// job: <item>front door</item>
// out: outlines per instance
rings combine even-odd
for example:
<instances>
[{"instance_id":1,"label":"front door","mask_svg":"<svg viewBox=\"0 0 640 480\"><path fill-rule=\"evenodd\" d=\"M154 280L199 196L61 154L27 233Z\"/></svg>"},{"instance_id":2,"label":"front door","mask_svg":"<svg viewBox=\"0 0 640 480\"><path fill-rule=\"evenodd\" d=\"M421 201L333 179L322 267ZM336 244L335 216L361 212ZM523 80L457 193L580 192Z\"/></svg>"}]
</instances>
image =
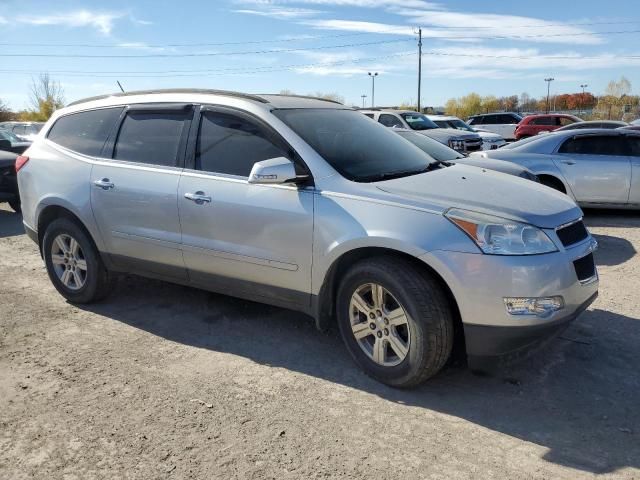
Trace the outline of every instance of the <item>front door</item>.
<instances>
[{"instance_id":1,"label":"front door","mask_svg":"<svg viewBox=\"0 0 640 480\"><path fill-rule=\"evenodd\" d=\"M186 271L180 248L181 234L177 202L177 194L185 147L192 115L190 106L175 106L168 105L152 110L129 110L125 114L112 149L112 159L97 162L93 167L91 177L91 199L92 209L108 252L116 265L126 269L140 270L178 279L186 279Z\"/></svg>"},{"instance_id":2,"label":"front door","mask_svg":"<svg viewBox=\"0 0 640 480\"><path fill-rule=\"evenodd\" d=\"M256 185L248 183L248 176L255 162L283 156L292 158L294 154L279 136L250 115L226 108L203 108L193 155L193 165L182 173L178 196L184 258L191 281L202 286L256 299L267 299L273 303L296 306L309 304L310 300L313 217L313 189L289 185Z\"/></svg>"},{"instance_id":3,"label":"front door","mask_svg":"<svg viewBox=\"0 0 640 480\"><path fill-rule=\"evenodd\" d=\"M631 163L624 137L616 134L587 134L577 135L568 139L560 146L555 162L570 186L578 202L593 203L626 204L628 202L631 180Z\"/></svg>"}]
</instances>

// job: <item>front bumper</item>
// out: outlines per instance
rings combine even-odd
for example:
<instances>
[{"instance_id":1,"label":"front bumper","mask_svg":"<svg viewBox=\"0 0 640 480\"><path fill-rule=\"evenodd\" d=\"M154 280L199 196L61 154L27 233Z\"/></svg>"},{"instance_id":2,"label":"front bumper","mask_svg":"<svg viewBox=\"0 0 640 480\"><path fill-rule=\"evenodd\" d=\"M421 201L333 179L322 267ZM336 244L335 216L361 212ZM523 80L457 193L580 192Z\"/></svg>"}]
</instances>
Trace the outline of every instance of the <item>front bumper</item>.
<instances>
[{"instance_id":1,"label":"front bumper","mask_svg":"<svg viewBox=\"0 0 640 480\"><path fill-rule=\"evenodd\" d=\"M484 141L482 144L482 150L484 151L495 150L507 144L508 143L504 140L500 140L502 141Z\"/></svg>"},{"instance_id":2,"label":"front bumper","mask_svg":"<svg viewBox=\"0 0 640 480\"><path fill-rule=\"evenodd\" d=\"M597 296L599 283L597 276L587 282L580 282L574 262L592 253L594 242L590 236L584 241L568 248L559 247L560 251L548 254L525 256L505 256L445 251L434 251L420 257L441 275L451 290L456 300L464 329L467 355L471 363L482 363L479 359L498 356L515 357L546 339L552 337L565 327L589 306ZM562 295L565 307L544 318L534 315L510 315L505 308L504 297L544 297Z\"/></svg>"}]
</instances>

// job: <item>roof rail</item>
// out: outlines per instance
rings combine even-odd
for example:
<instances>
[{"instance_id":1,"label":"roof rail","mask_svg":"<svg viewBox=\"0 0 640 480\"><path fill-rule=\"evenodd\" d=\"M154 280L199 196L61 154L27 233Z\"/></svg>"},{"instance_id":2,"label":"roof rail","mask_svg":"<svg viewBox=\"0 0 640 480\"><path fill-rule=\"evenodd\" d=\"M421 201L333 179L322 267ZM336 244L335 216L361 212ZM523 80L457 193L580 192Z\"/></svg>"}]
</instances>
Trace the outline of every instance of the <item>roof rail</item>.
<instances>
[{"instance_id":1,"label":"roof rail","mask_svg":"<svg viewBox=\"0 0 640 480\"><path fill-rule=\"evenodd\" d=\"M308 99L315 100L324 101L337 104L340 105L344 105L344 104L336 100L329 99L321 97L309 96L304 95L288 94L258 94L260 95L269 96L284 97L288 97Z\"/></svg>"},{"instance_id":2,"label":"roof rail","mask_svg":"<svg viewBox=\"0 0 640 480\"><path fill-rule=\"evenodd\" d=\"M265 99L257 95L245 94L245 93L221 90L207 89L173 88L175 89L160 89L144 90L124 92L125 93L119 92L91 97L86 98L69 103L67 106L71 106L112 97L124 97L136 95L172 93L210 94L222 95L227 96L243 98L263 103L268 103Z\"/></svg>"}]
</instances>

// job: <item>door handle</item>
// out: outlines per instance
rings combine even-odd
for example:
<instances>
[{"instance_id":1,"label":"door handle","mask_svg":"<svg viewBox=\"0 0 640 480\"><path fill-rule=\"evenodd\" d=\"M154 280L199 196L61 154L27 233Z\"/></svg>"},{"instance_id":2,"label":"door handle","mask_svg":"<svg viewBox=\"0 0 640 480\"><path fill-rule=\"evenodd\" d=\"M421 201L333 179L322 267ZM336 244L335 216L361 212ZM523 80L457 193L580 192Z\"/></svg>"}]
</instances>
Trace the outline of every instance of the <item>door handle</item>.
<instances>
[{"instance_id":1,"label":"door handle","mask_svg":"<svg viewBox=\"0 0 640 480\"><path fill-rule=\"evenodd\" d=\"M107 178L102 178L104 179L94 181L93 184L96 186L105 190L113 189L116 186Z\"/></svg>"},{"instance_id":2,"label":"door handle","mask_svg":"<svg viewBox=\"0 0 640 480\"><path fill-rule=\"evenodd\" d=\"M562 160L561 163L568 165L575 165L576 162L571 160Z\"/></svg>"},{"instance_id":3,"label":"door handle","mask_svg":"<svg viewBox=\"0 0 640 480\"><path fill-rule=\"evenodd\" d=\"M205 203L211 203L212 200L210 196L207 196L204 192L200 191L198 191L194 193L185 193L184 196L185 198L194 202L199 205L203 205Z\"/></svg>"}]
</instances>

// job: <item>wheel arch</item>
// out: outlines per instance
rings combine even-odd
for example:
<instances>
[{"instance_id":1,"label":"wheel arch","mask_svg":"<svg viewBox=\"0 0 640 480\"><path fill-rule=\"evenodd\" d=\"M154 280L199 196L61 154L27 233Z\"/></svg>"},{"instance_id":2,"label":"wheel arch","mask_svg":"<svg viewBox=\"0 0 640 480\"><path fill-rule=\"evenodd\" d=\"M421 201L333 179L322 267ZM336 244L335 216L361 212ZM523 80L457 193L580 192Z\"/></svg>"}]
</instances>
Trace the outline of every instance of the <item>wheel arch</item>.
<instances>
[{"instance_id":1,"label":"wheel arch","mask_svg":"<svg viewBox=\"0 0 640 480\"><path fill-rule=\"evenodd\" d=\"M452 291L442 276L431 266L415 256L405 252L386 247L375 247L371 246L355 248L343 253L335 259L327 271L322 285L314 301L313 309L317 327L322 331L327 331L335 322L335 304L340 280L352 265L361 260L379 257L392 257L401 258L415 266L417 270L434 278L443 290L452 310L454 321L454 349L451 356L458 358L466 352L464 341L464 331L457 301Z\"/></svg>"},{"instance_id":2,"label":"wheel arch","mask_svg":"<svg viewBox=\"0 0 640 480\"><path fill-rule=\"evenodd\" d=\"M36 217L37 223L37 235L39 248L41 256L43 255L42 247L44 234L49 224L59 218L66 218L74 222L82 229L98 252L102 252L98 247L95 237L85 223L81 219L79 215L66 206L63 206L59 204L44 204L38 209L38 213Z\"/></svg>"}]
</instances>

